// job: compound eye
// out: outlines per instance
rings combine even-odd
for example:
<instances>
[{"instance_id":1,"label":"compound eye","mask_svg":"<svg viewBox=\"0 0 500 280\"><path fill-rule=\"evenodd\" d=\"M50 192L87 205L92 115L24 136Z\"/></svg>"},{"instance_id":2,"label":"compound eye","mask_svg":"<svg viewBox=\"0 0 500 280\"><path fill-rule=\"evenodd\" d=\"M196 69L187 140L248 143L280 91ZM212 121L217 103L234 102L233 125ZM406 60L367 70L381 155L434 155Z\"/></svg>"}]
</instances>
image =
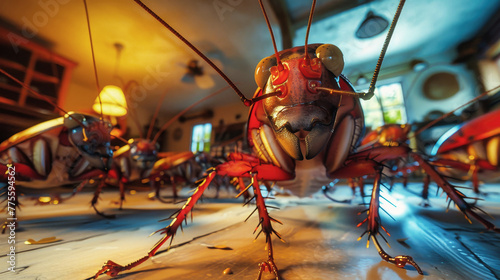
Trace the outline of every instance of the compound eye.
<instances>
[{"instance_id":1,"label":"compound eye","mask_svg":"<svg viewBox=\"0 0 500 280\"><path fill-rule=\"evenodd\" d=\"M92 144L93 145L97 145L106 141L107 140L106 137L107 134L99 129L98 128L100 127L93 126L89 128L84 128L85 131L86 129L87 137L87 142Z\"/></svg>"},{"instance_id":2,"label":"compound eye","mask_svg":"<svg viewBox=\"0 0 500 280\"><path fill-rule=\"evenodd\" d=\"M255 70L255 81L259 88L264 89L267 82L271 73L270 68L274 66L277 66L277 62L275 57L274 56L270 56L261 60L258 64Z\"/></svg>"},{"instance_id":3,"label":"compound eye","mask_svg":"<svg viewBox=\"0 0 500 280\"><path fill-rule=\"evenodd\" d=\"M342 73L344 66L343 55L341 51L337 46L330 44L323 44L316 49L316 55L321 61L325 67L337 77Z\"/></svg>"},{"instance_id":4,"label":"compound eye","mask_svg":"<svg viewBox=\"0 0 500 280\"><path fill-rule=\"evenodd\" d=\"M105 125L108 131L108 133L112 131L113 129L113 125L110 123L108 122L107 121Z\"/></svg>"}]
</instances>

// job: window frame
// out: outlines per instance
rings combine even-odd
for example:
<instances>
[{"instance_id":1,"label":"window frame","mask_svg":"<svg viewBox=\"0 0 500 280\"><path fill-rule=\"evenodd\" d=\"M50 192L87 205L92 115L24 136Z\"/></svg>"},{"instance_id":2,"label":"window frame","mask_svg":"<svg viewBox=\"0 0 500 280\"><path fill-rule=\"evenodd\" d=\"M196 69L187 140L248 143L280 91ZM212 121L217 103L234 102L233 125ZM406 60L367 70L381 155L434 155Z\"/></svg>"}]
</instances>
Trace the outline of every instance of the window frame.
<instances>
[{"instance_id":1,"label":"window frame","mask_svg":"<svg viewBox=\"0 0 500 280\"><path fill-rule=\"evenodd\" d=\"M382 80L377 83L376 88L375 94L370 101L360 100L360 101L364 115L365 123L365 127L372 130L384 124L396 123L397 124L405 124L409 121L404 89L403 84L401 77L395 78ZM401 90L400 103L394 105L386 106L382 105L383 99L379 98L380 93L379 92L381 87L392 85L393 84L399 84ZM400 121L391 121L387 115L388 109L386 108L390 108L389 112L390 111L400 110L402 113L400 117ZM357 87L362 88L356 92L367 92L369 84L367 83ZM373 102L373 100L379 104L378 108L367 108L369 102ZM377 122L372 120L377 119Z\"/></svg>"},{"instance_id":2,"label":"window frame","mask_svg":"<svg viewBox=\"0 0 500 280\"><path fill-rule=\"evenodd\" d=\"M200 123L193 125L191 132L191 142L190 149L193 153L198 152L209 152L211 147L211 139L212 135L213 127L212 123L209 122L205 123ZM201 133L200 131L201 128Z\"/></svg>"}]
</instances>

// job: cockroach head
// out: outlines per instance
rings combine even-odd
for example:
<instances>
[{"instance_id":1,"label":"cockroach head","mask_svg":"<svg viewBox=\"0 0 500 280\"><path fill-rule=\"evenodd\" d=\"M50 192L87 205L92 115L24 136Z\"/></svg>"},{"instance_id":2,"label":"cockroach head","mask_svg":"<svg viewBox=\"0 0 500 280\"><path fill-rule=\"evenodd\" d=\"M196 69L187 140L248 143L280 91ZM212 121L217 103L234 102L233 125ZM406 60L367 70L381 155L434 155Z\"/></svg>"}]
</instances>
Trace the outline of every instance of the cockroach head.
<instances>
[{"instance_id":1,"label":"cockroach head","mask_svg":"<svg viewBox=\"0 0 500 280\"><path fill-rule=\"evenodd\" d=\"M83 157L88 160L92 166L103 170L108 170L111 166L113 154L110 143L111 139L110 134L112 127L110 123L91 116L71 112L65 115L64 125L68 130L70 143L75 146Z\"/></svg>"},{"instance_id":2,"label":"cockroach head","mask_svg":"<svg viewBox=\"0 0 500 280\"><path fill-rule=\"evenodd\" d=\"M328 44L314 44L304 47L297 47L278 52L279 60L274 55L263 59L256 69L256 82L262 90L261 96L266 97L262 102L263 111L267 117L268 123L272 128L279 143L285 152L296 160L311 159L321 152L326 145L334 130L336 114L341 101L341 96L318 90L320 88L340 89L339 80L344 64L342 52L336 46ZM305 151L300 147L305 145Z\"/></svg>"},{"instance_id":3,"label":"cockroach head","mask_svg":"<svg viewBox=\"0 0 500 280\"><path fill-rule=\"evenodd\" d=\"M337 77L341 75L344 65L343 54L337 46L330 44L313 44L307 46L307 56L304 52L305 47L297 47L279 52L280 61L279 64L274 54L261 60L255 70L255 80L260 89L264 89L269 80L275 84L282 83L286 81L283 65L279 65L289 60L302 57L304 61L301 65L301 71L306 78L310 78L311 74L310 73L318 72L321 64ZM310 59L311 56L315 58Z\"/></svg>"},{"instance_id":4,"label":"cockroach head","mask_svg":"<svg viewBox=\"0 0 500 280\"><path fill-rule=\"evenodd\" d=\"M139 167L144 168L152 168L154 164L158 158L159 144L146 139L133 139L129 141L130 149L130 154L132 159Z\"/></svg>"}]
</instances>

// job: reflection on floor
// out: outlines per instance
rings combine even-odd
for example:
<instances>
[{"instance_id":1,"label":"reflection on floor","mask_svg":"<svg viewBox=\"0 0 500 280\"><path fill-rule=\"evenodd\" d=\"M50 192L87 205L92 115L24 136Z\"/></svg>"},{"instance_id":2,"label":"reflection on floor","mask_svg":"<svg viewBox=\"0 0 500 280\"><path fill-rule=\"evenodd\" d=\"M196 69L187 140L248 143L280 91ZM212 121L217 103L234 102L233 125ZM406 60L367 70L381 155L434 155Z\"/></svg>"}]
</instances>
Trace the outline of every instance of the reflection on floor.
<instances>
[{"instance_id":1,"label":"reflection on floor","mask_svg":"<svg viewBox=\"0 0 500 280\"><path fill-rule=\"evenodd\" d=\"M383 223L392 235L388 238L391 248L385 247L388 253L394 255L412 255L426 275L420 276L412 266L401 269L382 261L373 246L366 248L366 238L356 241L364 229L355 227L365 216L357 213L365 208L359 205L361 198L357 198L350 205L331 202L319 194L306 198L279 196L267 203L278 206L281 210L272 210L271 215L285 224L274 226L287 242L274 241L275 258L283 279L500 279L500 235L486 231L477 221L470 224L453 208L446 213L446 197L431 197L431 207L420 207L421 198L397 184L393 192L383 194L393 205L386 203L385 208L394 218L382 213ZM29 196L22 197L23 208L18 212L20 227L15 231L16 251L16 273L7 271L9 247L7 234L2 236L0 261L4 267L0 273L1 279L88 279L109 259L121 264L127 264L145 255L158 239L159 235L147 236L170 222L157 222L173 213L181 204L165 204L147 199L148 192L141 191L128 195L122 211L116 210L117 192L106 191L99 202L99 208L108 214L117 214L116 219L104 219L96 215L89 205L92 193L82 193L59 205L35 205ZM208 199L197 205L194 212L194 220L184 227L184 233L178 233L169 252L163 251L137 268L120 274L117 279L255 279L258 271L257 264L267 258L262 234L254 243L253 231L257 223L257 216L252 216L247 222L243 222L253 209L253 205L243 207L240 199ZM495 218L493 222L500 227L500 186L491 184L482 187L482 191L489 194L478 205ZM29 239L38 240L54 236L61 240L53 243L29 245L23 243ZM349 197L350 189L340 184L332 194L340 199ZM418 192L421 187L419 183L412 183L409 188ZM229 267L233 274L224 275L223 271ZM264 279L273 279L272 275L266 273ZM216 245L226 249L209 249ZM99 279L111 279L103 274ZM181 194L188 196L188 189ZM232 197L226 193L223 197Z\"/></svg>"}]
</instances>

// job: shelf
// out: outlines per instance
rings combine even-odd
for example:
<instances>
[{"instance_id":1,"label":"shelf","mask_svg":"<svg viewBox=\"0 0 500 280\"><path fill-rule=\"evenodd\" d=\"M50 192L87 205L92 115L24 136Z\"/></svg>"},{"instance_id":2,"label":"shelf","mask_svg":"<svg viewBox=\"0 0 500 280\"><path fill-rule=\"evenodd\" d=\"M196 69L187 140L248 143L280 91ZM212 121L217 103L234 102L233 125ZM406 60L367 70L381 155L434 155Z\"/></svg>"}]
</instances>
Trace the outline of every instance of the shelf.
<instances>
[{"instance_id":1,"label":"shelf","mask_svg":"<svg viewBox=\"0 0 500 280\"><path fill-rule=\"evenodd\" d=\"M19 106L23 106L29 103L31 107L36 107L36 103L32 99L41 100L42 109L46 110L50 107L55 111L58 105L60 106L65 98L68 85L72 69L77 65L75 63L34 42L22 37L15 49L12 46L9 40L12 36L20 36L11 31L0 27L0 67L21 81L26 85L36 90L41 94L50 97L51 101L56 102L52 106L48 106L43 98L35 97L30 97L29 90L24 87L19 86L9 78L5 77L0 82L0 97L9 99Z\"/></svg>"},{"instance_id":2,"label":"shelf","mask_svg":"<svg viewBox=\"0 0 500 280\"><path fill-rule=\"evenodd\" d=\"M18 91L22 88L18 87L8 84L0 82L0 90L3 89L10 91Z\"/></svg>"},{"instance_id":3,"label":"shelf","mask_svg":"<svg viewBox=\"0 0 500 280\"><path fill-rule=\"evenodd\" d=\"M0 95L0 104L13 105L15 106L16 104L15 102L7 98L1 97Z\"/></svg>"},{"instance_id":4,"label":"shelf","mask_svg":"<svg viewBox=\"0 0 500 280\"><path fill-rule=\"evenodd\" d=\"M9 68L15 70L22 71L26 71L27 69L26 67L19 63L12 61L10 61L6 59L0 57L0 66L2 67Z\"/></svg>"},{"instance_id":5,"label":"shelf","mask_svg":"<svg viewBox=\"0 0 500 280\"><path fill-rule=\"evenodd\" d=\"M58 84L60 83L60 79L56 77L42 73L36 72L34 72L33 75L33 80L36 81L44 82L49 83Z\"/></svg>"},{"instance_id":6,"label":"shelf","mask_svg":"<svg viewBox=\"0 0 500 280\"><path fill-rule=\"evenodd\" d=\"M22 82L26 86L22 86L7 76L0 74L0 118L0 122L5 129L0 132L0 138L4 139L13 132L19 131L49 118L60 115L58 107L62 107L67 94L72 71L76 63L53 52L44 46L43 42L39 44L34 42L37 38L30 40L21 36L10 30L0 27L0 68ZM20 37L15 47L11 43L10 39L14 36ZM29 87L44 96L44 97L37 96L31 93Z\"/></svg>"}]
</instances>

